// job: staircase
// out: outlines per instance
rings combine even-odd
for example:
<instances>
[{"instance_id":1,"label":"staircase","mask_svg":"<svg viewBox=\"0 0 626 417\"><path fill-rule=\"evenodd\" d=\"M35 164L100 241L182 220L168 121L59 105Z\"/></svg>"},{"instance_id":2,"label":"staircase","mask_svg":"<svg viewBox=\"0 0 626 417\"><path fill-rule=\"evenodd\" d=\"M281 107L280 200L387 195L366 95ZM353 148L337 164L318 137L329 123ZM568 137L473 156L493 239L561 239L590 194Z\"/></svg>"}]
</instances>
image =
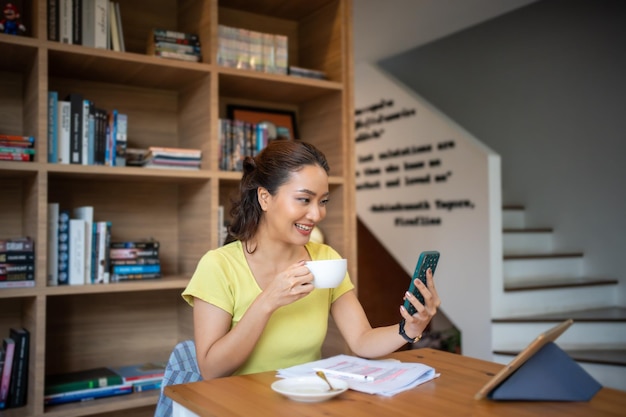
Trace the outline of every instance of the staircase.
<instances>
[{"instance_id":1,"label":"staircase","mask_svg":"<svg viewBox=\"0 0 626 417\"><path fill-rule=\"evenodd\" d=\"M558 252L553 249L553 239L554 231L550 228L528 228L525 219L525 210L523 206L504 206L503 211L503 279L501 292L494 294L493 329L493 361L507 363L541 332L568 318L574 318L574 324L555 342L602 385L626 391L626 307L618 305L616 291L618 280L610 278L585 276L584 253L574 250Z\"/></svg>"}]
</instances>

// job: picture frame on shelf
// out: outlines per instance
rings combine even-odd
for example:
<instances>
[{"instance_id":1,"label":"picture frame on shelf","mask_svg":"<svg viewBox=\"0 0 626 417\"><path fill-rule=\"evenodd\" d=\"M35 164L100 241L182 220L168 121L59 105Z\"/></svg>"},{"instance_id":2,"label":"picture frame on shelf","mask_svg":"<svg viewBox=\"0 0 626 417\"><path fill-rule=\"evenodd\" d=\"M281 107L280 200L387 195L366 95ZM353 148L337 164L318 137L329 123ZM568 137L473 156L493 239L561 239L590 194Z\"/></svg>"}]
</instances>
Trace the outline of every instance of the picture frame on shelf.
<instances>
[{"instance_id":1,"label":"picture frame on shelf","mask_svg":"<svg viewBox=\"0 0 626 417\"><path fill-rule=\"evenodd\" d=\"M227 106L227 117L232 120L239 120L255 124L264 123L268 124L269 128L269 140L282 138L283 139L299 139L297 126L296 115L294 111L277 109L272 109L257 107L231 104Z\"/></svg>"}]
</instances>

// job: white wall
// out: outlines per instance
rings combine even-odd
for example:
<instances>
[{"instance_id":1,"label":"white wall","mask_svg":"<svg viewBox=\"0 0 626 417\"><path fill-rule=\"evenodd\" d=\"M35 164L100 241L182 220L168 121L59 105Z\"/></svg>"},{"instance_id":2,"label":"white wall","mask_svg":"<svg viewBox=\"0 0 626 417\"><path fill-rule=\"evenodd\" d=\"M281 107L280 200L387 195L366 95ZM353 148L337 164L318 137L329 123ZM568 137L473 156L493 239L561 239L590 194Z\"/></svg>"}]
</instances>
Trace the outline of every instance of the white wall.
<instances>
[{"instance_id":1,"label":"white wall","mask_svg":"<svg viewBox=\"0 0 626 417\"><path fill-rule=\"evenodd\" d=\"M555 231L555 251L577 250L584 253L584 275L591 277L619 279L616 306L626 306L626 276L622 259L626 243L626 170L625 157L626 107L626 54L624 50L626 35L626 2L617 0L549 0L536 3L408 52L379 62L379 67L417 92L501 155L504 203L522 204L527 208L527 227L553 227Z\"/></svg>"},{"instance_id":2,"label":"white wall","mask_svg":"<svg viewBox=\"0 0 626 417\"><path fill-rule=\"evenodd\" d=\"M491 358L491 308L490 289L493 282L501 282L502 253L500 174L500 157L426 102L372 64L358 62L355 66L355 111L366 109L381 103L387 103L378 108L356 115L357 211L359 217L409 274L413 273L419 252L426 250L437 250L442 253L436 276L436 286L442 300L442 309L450 320L461 330L463 354L486 359ZM392 210L395 204L429 205L426 210ZM450 210L437 206L437 202L463 202L467 205ZM415 164L424 163L423 168L406 170L405 163ZM399 151L409 151L406 155L381 158L381 154L392 155ZM417 224L400 226L397 222L418 219ZM422 218L441 223L437 225L423 225ZM432 151L411 152L430 144ZM429 177L429 183L406 181ZM400 168L395 172L385 172L392 165ZM400 186L387 186L388 182L397 180ZM371 210L386 205L388 210ZM431 161L438 161L439 165L431 166ZM389 281L397 277L380 277ZM375 256L375 254L359 254L359 256Z\"/></svg>"}]
</instances>

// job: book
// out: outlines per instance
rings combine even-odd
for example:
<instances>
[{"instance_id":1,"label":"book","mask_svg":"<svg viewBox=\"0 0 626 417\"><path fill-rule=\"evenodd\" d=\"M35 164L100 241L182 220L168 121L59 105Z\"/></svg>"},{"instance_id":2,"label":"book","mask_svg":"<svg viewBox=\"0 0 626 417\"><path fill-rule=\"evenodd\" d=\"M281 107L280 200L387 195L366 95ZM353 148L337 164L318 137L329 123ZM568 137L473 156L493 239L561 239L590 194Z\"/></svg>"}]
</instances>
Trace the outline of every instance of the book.
<instances>
[{"instance_id":1,"label":"book","mask_svg":"<svg viewBox=\"0 0 626 417\"><path fill-rule=\"evenodd\" d=\"M20 238L0 239L0 253L5 252L7 253L12 252L16 252L27 251L31 252L34 251L34 241L29 237L18 237Z\"/></svg>"},{"instance_id":2,"label":"book","mask_svg":"<svg viewBox=\"0 0 626 417\"><path fill-rule=\"evenodd\" d=\"M82 45L89 47L95 47L96 16L95 11L95 0L82 0Z\"/></svg>"},{"instance_id":3,"label":"book","mask_svg":"<svg viewBox=\"0 0 626 417\"><path fill-rule=\"evenodd\" d=\"M72 43L78 45L82 45L83 38L82 37L82 28L83 24L82 17L82 0L72 0Z\"/></svg>"},{"instance_id":4,"label":"book","mask_svg":"<svg viewBox=\"0 0 626 417\"><path fill-rule=\"evenodd\" d=\"M70 102L70 164L82 164L82 151L83 129L82 119L83 107L83 96L79 93L71 93L67 95L65 100Z\"/></svg>"},{"instance_id":5,"label":"book","mask_svg":"<svg viewBox=\"0 0 626 417\"><path fill-rule=\"evenodd\" d=\"M58 121L58 91L49 91L48 94L48 163L58 163L58 129L57 125Z\"/></svg>"},{"instance_id":6,"label":"book","mask_svg":"<svg viewBox=\"0 0 626 417\"><path fill-rule=\"evenodd\" d=\"M33 261L29 262L23 263L0 263L0 276L7 274L16 273L26 273L30 272L30 273L34 272L35 266Z\"/></svg>"},{"instance_id":7,"label":"book","mask_svg":"<svg viewBox=\"0 0 626 417\"><path fill-rule=\"evenodd\" d=\"M69 231L70 211L67 209L60 209L59 212L58 241L58 275L57 279L59 285L69 285Z\"/></svg>"},{"instance_id":8,"label":"book","mask_svg":"<svg viewBox=\"0 0 626 417\"><path fill-rule=\"evenodd\" d=\"M85 221L84 244L84 284L90 284L95 279L92 279L92 258L93 238L94 206L81 206L79 207L75 207L73 211L73 215L75 219L80 219Z\"/></svg>"},{"instance_id":9,"label":"book","mask_svg":"<svg viewBox=\"0 0 626 417\"><path fill-rule=\"evenodd\" d=\"M161 278L161 273L140 273L116 274L112 273L110 278L111 282L121 282L135 280L156 279Z\"/></svg>"},{"instance_id":10,"label":"book","mask_svg":"<svg viewBox=\"0 0 626 417\"><path fill-rule=\"evenodd\" d=\"M116 260L120 259L129 260L133 260L141 258L154 258L159 256L159 249L151 249L129 248L111 248L109 251L109 256L111 260Z\"/></svg>"},{"instance_id":11,"label":"book","mask_svg":"<svg viewBox=\"0 0 626 417\"><path fill-rule=\"evenodd\" d=\"M57 116L58 114L57 127L57 144L58 148L57 153L58 159L58 163L63 164L70 164L70 156L71 148L70 144L71 132L71 111L70 102L63 100L58 100L58 109Z\"/></svg>"},{"instance_id":12,"label":"book","mask_svg":"<svg viewBox=\"0 0 626 417\"><path fill-rule=\"evenodd\" d=\"M47 31L48 40L53 41L59 41L59 0L47 0Z\"/></svg>"},{"instance_id":13,"label":"book","mask_svg":"<svg viewBox=\"0 0 626 417\"><path fill-rule=\"evenodd\" d=\"M108 49L109 16L109 0L95 0L95 5L94 9L95 13L95 19L96 25L94 33L94 47L102 49Z\"/></svg>"},{"instance_id":14,"label":"book","mask_svg":"<svg viewBox=\"0 0 626 417\"><path fill-rule=\"evenodd\" d=\"M126 51L122 24L121 15L120 4L119 2L115 2L117 25L120 47L121 52L125 52Z\"/></svg>"},{"instance_id":15,"label":"book","mask_svg":"<svg viewBox=\"0 0 626 417\"><path fill-rule=\"evenodd\" d=\"M32 136L12 135L0 134L0 141L7 142L25 142L34 143L36 139Z\"/></svg>"},{"instance_id":16,"label":"book","mask_svg":"<svg viewBox=\"0 0 626 417\"><path fill-rule=\"evenodd\" d=\"M82 127L81 150L81 165L89 165L89 122L90 108L92 105L90 100L83 99L82 104L82 111L81 115Z\"/></svg>"},{"instance_id":17,"label":"book","mask_svg":"<svg viewBox=\"0 0 626 417\"><path fill-rule=\"evenodd\" d=\"M68 270L69 285L85 285L86 244L87 228L86 221L82 219L76 219L70 218L69 223L69 247Z\"/></svg>"},{"instance_id":18,"label":"book","mask_svg":"<svg viewBox=\"0 0 626 417\"><path fill-rule=\"evenodd\" d=\"M201 58L200 56L185 53L168 51L160 50L156 50L153 55L156 56L168 59L173 59L191 62L200 62Z\"/></svg>"},{"instance_id":19,"label":"book","mask_svg":"<svg viewBox=\"0 0 626 417\"><path fill-rule=\"evenodd\" d=\"M24 328L10 328L9 337L15 341L15 350L14 355L12 376L9 389L9 396L8 407L19 407L26 404L26 398L28 387L28 371L30 343L30 332Z\"/></svg>"},{"instance_id":20,"label":"book","mask_svg":"<svg viewBox=\"0 0 626 417\"><path fill-rule=\"evenodd\" d=\"M140 392L152 390L160 390L163 382L163 378L159 378L157 379L149 380L137 382L132 384L133 388L133 392Z\"/></svg>"},{"instance_id":21,"label":"book","mask_svg":"<svg viewBox=\"0 0 626 417\"><path fill-rule=\"evenodd\" d=\"M72 28L73 22L72 15L73 13L72 0L58 0L59 16L59 40L61 43L72 44L73 42L73 26Z\"/></svg>"},{"instance_id":22,"label":"book","mask_svg":"<svg viewBox=\"0 0 626 417\"><path fill-rule=\"evenodd\" d=\"M34 279L30 280L24 280L10 281L6 281L0 280L0 289L21 288L30 288L35 287L35 283Z\"/></svg>"},{"instance_id":23,"label":"book","mask_svg":"<svg viewBox=\"0 0 626 417\"><path fill-rule=\"evenodd\" d=\"M136 265L112 265L111 269L111 273L115 275L132 274L157 274L161 272L160 264L155 264L151 265L147 264L140 264Z\"/></svg>"},{"instance_id":24,"label":"book","mask_svg":"<svg viewBox=\"0 0 626 417\"><path fill-rule=\"evenodd\" d=\"M0 160L9 161L16 161L29 162L33 161L33 155L20 152L1 152L0 150Z\"/></svg>"},{"instance_id":25,"label":"book","mask_svg":"<svg viewBox=\"0 0 626 417\"><path fill-rule=\"evenodd\" d=\"M7 406L10 383L12 373L14 353L15 351L15 341L9 337L5 337L2 343L2 347L5 353L4 359L4 363L1 375L0 376L0 409L5 409Z\"/></svg>"},{"instance_id":26,"label":"book","mask_svg":"<svg viewBox=\"0 0 626 417\"><path fill-rule=\"evenodd\" d=\"M123 378L114 372L110 368L104 367L98 367L89 369L59 374L47 375L45 379L45 385L44 394L47 396L51 395L91 389L97 388L108 387L123 385Z\"/></svg>"},{"instance_id":27,"label":"book","mask_svg":"<svg viewBox=\"0 0 626 417\"><path fill-rule=\"evenodd\" d=\"M111 49L115 51L121 51L121 47L119 33L118 25L117 12L115 2L109 2L109 19L110 29Z\"/></svg>"},{"instance_id":28,"label":"book","mask_svg":"<svg viewBox=\"0 0 626 417\"><path fill-rule=\"evenodd\" d=\"M59 203L48 203L47 222L48 220L47 227L48 232L47 241L47 282L49 286L54 286L58 285L58 253L59 241L58 243L59 235Z\"/></svg>"},{"instance_id":29,"label":"book","mask_svg":"<svg viewBox=\"0 0 626 417\"><path fill-rule=\"evenodd\" d=\"M129 394L133 392L133 386L130 384L120 384L122 385L108 386L67 392L63 393L46 395L44 397L44 405L55 405L75 402L79 402L120 395Z\"/></svg>"},{"instance_id":30,"label":"book","mask_svg":"<svg viewBox=\"0 0 626 417\"><path fill-rule=\"evenodd\" d=\"M148 381L152 381L156 379L161 380L163 377L165 372L166 362L144 362L144 363L115 367L111 367L112 370L123 378L124 383L130 383L134 384L138 382Z\"/></svg>"},{"instance_id":31,"label":"book","mask_svg":"<svg viewBox=\"0 0 626 417\"><path fill-rule=\"evenodd\" d=\"M119 113L118 111L117 116L116 141L115 144L115 166L125 166L126 164L127 134L128 124L128 118L127 114Z\"/></svg>"},{"instance_id":32,"label":"book","mask_svg":"<svg viewBox=\"0 0 626 417\"><path fill-rule=\"evenodd\" d=\"M153 36L168 39L185 40L199 44L199 39L198 35L190 33L183 32L171 30L167 30L158 28L154 28L153 31Z\"/></svg>"},{"instance_id":33,"label":"book","mask_svg":"<svg viewBox=\"0 0 626 417\"><path fill-rule=\"evenodd\" d=\"M34 251L16 251L12 252L0 252L0 263L24 263L28 262L29 263L35 261Z\"/></svg>"},{"instance_id":34,"label":"book","mask_svg":"<svg viewBox=\"0 0 626 417\"><path fill-rule=\"evenodd\" d=\"M109 263L110 264L109 250L111 235L111 229L112 223L107 221L98 221L96 224L96 242L97 252L96 256L97 260L95 283L108 283L110 279Z\"/></svg>"},{"instance_id":35,"label":"book","mask_svg":"<svg viewBox=\"0 0 626 417\"><path fill-rule=\"evenodd\" d=\"M160 246L159 242L153 239L145 239L147 240L127 241L115 241L110 243L110 249L132 249L134 248L139 249L154 249L158 250Z\"/></svg>"}]
</instances>

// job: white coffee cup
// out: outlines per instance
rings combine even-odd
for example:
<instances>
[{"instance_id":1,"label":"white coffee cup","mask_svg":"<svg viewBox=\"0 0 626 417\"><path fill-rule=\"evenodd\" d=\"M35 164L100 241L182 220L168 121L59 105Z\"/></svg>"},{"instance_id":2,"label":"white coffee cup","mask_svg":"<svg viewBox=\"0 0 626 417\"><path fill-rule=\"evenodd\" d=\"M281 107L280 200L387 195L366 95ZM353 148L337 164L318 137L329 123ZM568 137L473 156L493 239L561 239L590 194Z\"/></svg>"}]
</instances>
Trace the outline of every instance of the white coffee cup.
<instances>
[{"instance_id":1,"label":"white coffee cup","mask_svg":"<svg viewBox=\"0 0 626 417\"><path fill-rule=\"evenodd\" d=\"M347 268L347 259L332 259L330 260L324 260L306 261L306 265L314 276L313 285L317 288L335 288L341 283L346 274Z\"/></svg>"}]
</instances>

